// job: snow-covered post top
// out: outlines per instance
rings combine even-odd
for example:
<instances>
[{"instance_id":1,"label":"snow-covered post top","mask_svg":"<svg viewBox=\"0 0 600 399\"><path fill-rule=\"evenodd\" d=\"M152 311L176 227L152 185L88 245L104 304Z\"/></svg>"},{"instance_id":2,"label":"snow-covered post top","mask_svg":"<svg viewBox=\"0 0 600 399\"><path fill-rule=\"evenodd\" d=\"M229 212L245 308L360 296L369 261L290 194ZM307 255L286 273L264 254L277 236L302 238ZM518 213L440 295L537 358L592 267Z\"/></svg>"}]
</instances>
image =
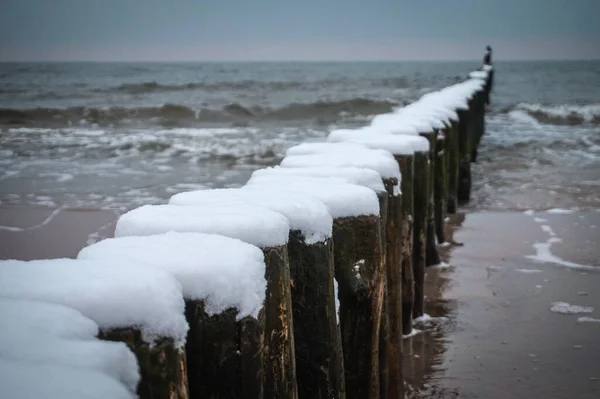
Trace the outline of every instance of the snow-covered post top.
<instances>
[{"instance_id":1,"label":"snow-covered post top","mask_svg":"<svg viewBox=\"0 0 600 399\"><path fill-rule=\"evenodd\" d=\"M297 193L292 194L275 189L251 189L247 188L239 189L224 189L200 190L176 194L170 199L169 204L174 205L193 205L200 206L229 205L233 207L248 205L263 207L280 213L288 219L291 229L300 231L308 244L325 241L331 237L333 220L326 206L315 198Z\"/></svg>"},{"instance_id":2,"label":"snow-covered post top","mask_svg":"<svg viewBox=\"0 0 600 399\"><path fill-rule=\"evenodd\" d=\"M493 70L493 66L491 65L483 65L482 68L483 71L487 71L488 72Z\"/></svg>"},{"instance_id":3,"label":"snow-covered post top","mask_svg":"<svg viewBox=\"0 0 600 399\"><path fill-rule=\"evenodd\" d=\"M468 74L469 78L474 79L479 79L486 80L488 77L488 71L486 70L476 70L478 71L473 71Z\"/></svg>"},{"instance_id":4,"label":"snow-covered post top","mask_svg":"<svg viewBox=\"0 0 600 399\"><path fill-rule=\"evenodd\" d=\"M328 152L351 151L357 151L364 150L367 148L359 144L347 143L339 145L333 145L329 143L319 142L311 142L309 143L304 143L291 147L286 150L285 157L300 155L306 155L318 153Z\"/></svg>"},{"instance_id":5,"label":"snow-covered post top","mask_svg":"<svg viewBox=\"0 0 600 399\"><path fill-rule=\"evenodd\" d=\"M342 179L344 183L349 183L367 187L377 192L385 191L381 176L377 171L368 168L350 167L333 167L321 166L297 168L285 168L278 166L268 167L254 171L250 177L255 177L275 175L302 176L320 178L335 178Z\"/></svg>"},{"instance_id":6,"label":"snow-covered post top","mask_svg":"<svg viewBox=\"0 0 600 399\"><path fill-rule=\"evenodd\" d=\"M95 339L99 332L99 328L96 322L72 308L63 305L32 300L0 298L0 320L9 320L12 322L1 325L4 329L16 325L24 328L32 334L42 336L49 336L57 338L91 340Z\"/></svg>"},{"instance_id":7,"label":"snow-covered post top","mask_svg":"<svg viewBox=\"0 0 600 399\"><path fill-rule=\"evenodd\" d=\"M328 140L335 142L341 141L361 144L369 148L378 149L384 149L395 155L410 155L416 152L429 152L429 141L423 137L417 135L383 134L368 136L362 134L358 131L347 131L342 134L338 131L334 131L329 135Z\"/></svg>"},{"instance_id":8,"label":"snow-covered post top","mask_svg":"<svg viewBox=\"0 0 600 399\"><path fill-rule=\"evenodd\" d=\"M105 373L86 369L62 366L55 364L42 364L8 360L0 357L0 374L1 378L0 389L0 398L32 398L65 399L69 398L86 399L131 399L138 398L120 383Z\"/></svg>"},{"instance_id":9,"label":"snow-covered post top","mask_svg":"<svg viewBox=\"0 0 600 399\"><path fill-rule=\"evenodd\" d=\"M275 189L295 193L299 193L313 197L325 204L332 218L356 217L360 216L379 215L379 205L377 194L373 190L363 186L341 182L341 179L290 175L257 175L250 178L245 187L255 189Z\"/></svg>"},{"instance_id":10,"label":"snow-covered post top","mask_svg":"<svg viewBox=\"0 0 600 399\"><path fill-rule=\"evenodd\" d=\"M393 156L389 151L381 150L373 150L367 148L363 150L336 151L332 152L325 150L311 154L305 155L290 156L283 159L280 165L286 168L317 167L320 166L349 167L362 167L371 169L376 171L380 174L382 179L396 179L397 183L396 185L399 191L399 184L401 181L401 175L398 165ZM330 145L324 148L338 145L337 143L323 143Z\"/></svg>"},{"instance_id":11,"label":"snow-covered post top","mask_svg":"<svg viewBox=\"0 0 600 399\"><path fill-rule=\"evenodd\" d=\"M111 261L125 261L131 264L164 270L175 276L182 286L184 297L189 300L200 300L204 302L205 310L209 315L218 314L229 308L235 308L239 311L237 316L238 320L250 315L256 318L264 303L266 286L264 257L262 251L257 247L240 240L213 234L191 233L171 232L149 236L134 236L105 239L82 249L78 255L78 259Z\"/></svg>"},{"instance_id":12,"label":"snow-covered post top","mask_svg":"<svg viewBox=\"0 0 600 399\"><path fill-rule=\"evenodd\" d=\"M281 214L263 207L247 205L234 208L226 206L216 205L208 207L185 207L170 205L146 205L128 212L119 218L115 231L115 237L139 235L143 236L164 233L171 231L216 234L238 239L261 248L276 247L287 244L290 228L288 219Z\"/></svg>"},{"instance_id":13,"label":"snow-covered post top","mask_svg":"<svg viewBox=\"0 0 600 399\"><path fill-rule=\"evenodd\" d=\"M102 330L125 328L139 328L145 341L151 344L162 338L171 338L177 347L181 347L185 342L188 326L184 316L184 304L181 286L172 275L164 271L134 266L124 262L108 262L65 259L25 261L10 260L0 261L0 291L4 298L29 299L61 304L77 310L97 323Z\"/></svg>"}]
</instances>

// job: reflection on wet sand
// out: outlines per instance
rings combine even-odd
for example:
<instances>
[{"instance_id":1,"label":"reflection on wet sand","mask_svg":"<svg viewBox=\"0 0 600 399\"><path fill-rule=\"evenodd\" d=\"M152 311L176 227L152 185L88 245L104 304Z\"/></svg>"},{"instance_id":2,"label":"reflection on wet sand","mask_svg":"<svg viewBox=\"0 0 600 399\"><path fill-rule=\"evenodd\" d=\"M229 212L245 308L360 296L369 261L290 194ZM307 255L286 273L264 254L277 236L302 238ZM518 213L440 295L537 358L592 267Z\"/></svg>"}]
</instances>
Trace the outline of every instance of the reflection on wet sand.
<instances>
[{"instance_id":1,"label":"reflection on wet sand","mask_svg":"<svg viewBox=\"0 0 600 399\"><path fill-rule=\"evenodd\" d=\"M446 317L423 326L415 326L424 332L404 340L404 368L407 398L600 398L600 323L585 322L600 317L600 269L582 270L568 266L576 259L579 265L600 265L600 238L595 232L595 226L600 224L600 212L580 212L557 215L549 213L527 214L512 212L455 215L448 225L448 235L465 245L442 248L443 261L451 266L439 266L427 269L426 285L426 312L433 317ZM539 217L560 237L556 250L564 262L535 262L527 258L535 253L535 244L547 240L549 228L540 228ZM571 304L561 312L550 310L556 301ZM578 314L570 312L591 308L593 313Z\"/></svg>"}]
</instances>

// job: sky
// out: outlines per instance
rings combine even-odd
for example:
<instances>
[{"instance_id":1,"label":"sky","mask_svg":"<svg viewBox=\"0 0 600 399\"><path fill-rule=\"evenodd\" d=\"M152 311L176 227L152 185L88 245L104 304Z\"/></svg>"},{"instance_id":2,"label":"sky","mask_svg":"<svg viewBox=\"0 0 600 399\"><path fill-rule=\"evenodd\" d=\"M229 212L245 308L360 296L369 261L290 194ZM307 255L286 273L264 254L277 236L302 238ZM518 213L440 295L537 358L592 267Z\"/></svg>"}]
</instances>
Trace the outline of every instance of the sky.
<instances>
[{"instance_id":1,"label":"sky","mask_svg":"<svg viewBox=\"0 0 600 399\"><path fill-rule=\"evenodd\" d=\"M0 0L0 61L268 61L291 60L314 61L341 60L450 60L481 59L486 44L493 46L495 59L600 59L600 0Z\"/></svg>"}]
</instances>

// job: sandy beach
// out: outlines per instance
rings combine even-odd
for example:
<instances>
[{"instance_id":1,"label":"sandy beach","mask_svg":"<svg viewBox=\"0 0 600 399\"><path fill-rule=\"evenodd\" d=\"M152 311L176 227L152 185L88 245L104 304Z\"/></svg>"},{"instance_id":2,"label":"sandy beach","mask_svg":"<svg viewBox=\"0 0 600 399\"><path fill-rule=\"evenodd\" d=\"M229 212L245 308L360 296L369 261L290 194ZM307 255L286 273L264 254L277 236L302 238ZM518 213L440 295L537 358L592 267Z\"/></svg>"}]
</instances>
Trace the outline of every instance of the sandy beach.
<instances>
[{"instance_id":1,"label":"sandy beach","mask_svg":"<svg viewBox=\"0 0 600 399\"><path fill-rule=\"evenodd\" d=\"M453 239L465 245L449 247L443 259L449 266L429 268L427 272L427 313L434 317L441 317L420 328L426 331L405 340L405 374L411 398L597 398L600 394L600 299L600 268L588 270L586 266L600 266L600 237L596 226L600 225L600 212L549 213L483 212L455 216L449 229L454 231ZM536 255L535 243L545 243L554 236L551 252L565 264L540 262L526 257Z\"/></svg>"}]
</instances>

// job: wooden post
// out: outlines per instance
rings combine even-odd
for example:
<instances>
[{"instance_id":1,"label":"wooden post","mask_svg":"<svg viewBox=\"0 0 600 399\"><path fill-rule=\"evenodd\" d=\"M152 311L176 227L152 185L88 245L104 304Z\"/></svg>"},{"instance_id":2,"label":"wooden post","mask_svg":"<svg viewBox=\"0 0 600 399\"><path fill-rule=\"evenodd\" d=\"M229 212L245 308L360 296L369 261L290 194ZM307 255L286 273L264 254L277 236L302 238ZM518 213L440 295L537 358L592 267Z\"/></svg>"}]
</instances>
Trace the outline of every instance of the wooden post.
<instances>
[{"instance_id":1,"label":"wooden post","mask_svg":"<svg viewBox=\"0 0 600 399\"><path fill-rule=\"evenodd\" d=\"M292 230L288 244L291 281L291 286L298 392L299 398L332 399L345 399L345 387L340 330L336 317L336 313L333 282L334 276L332 239L314 244L307 244L302 233L297 230Z\"/></svg>"},{"instance_id":2,"label":"wooden post","mask_svg":"<svg viewBox=\"0 0 600 399\"><path fill-rule=\"evenodd\" d=\"M434 178L437 149L437 136L438 134L437 129L428 133L421 133L420 135L428 140L430 144L428 171L426 177L428 186L426 195L428 196L423 199L427 204L425 211L425 218L426 222L425 229L425 266L432 266L440 263L440 259L436 244L435 229L434 185L435 176Z\"/></svg>"},{"instance_id":3,"label":"wooden post","mask_svg":"<svg viewBox=\"0 0 600 399\"><path fill-rule=\"evenodd\" d=\"M402 175L401 189L402 193L402 207L401 211L402 229L402 253L401 257L402 261L402 323L402 334L408 334L412 329L412 316L414 304L414 283L413 260L413 235L414 213L414 155L410 155L396 156Z\"/></svg>"},{"instance_id":4,"label":"wooden post","mask_svg":"<svg viewBox=\"0 0 600 399\"><path fill-rule=\"evenodd\" d=\"M415 318L422 316L424 311L424 277L426 262L426 241L428 218L427 218L430 201L430 174L429 153L415 152L414 173L414 214L413 237L413 269L415 293L414 297L413 316Z\"/></svg>"},{"instance_id":5,"label":"wooden post","mask_svg":"<svg viewBox=\"0 0 600 399\"><path fill-rule=\"evenodd\" d=\"M384 265L386 275L384 309L382 315L381 328L380 363L381 387L380 399L401 397L403 391L402 362L402 222L402 195L396 193L395 187L399 185L397 179L383 179L388 201L384 204L380 202L380 209L385 209L385 216L382 212L383 229L384 255Z\"/></svg>"},{"instance_id":6,"label":"wooden post","mask_svg":"<svg viewBox=\"0 0 600 399\"><path fill-rule=\"evenodd\" d=\"M267 289L267 297L265 301L265 328L263 338L264 373L265 377L264 399L290 398L298 398L298 392L296 376L295 355L294 350L295 346L290 286L290 274L287 245L262 248L265 255Z\"/></svg>"},{"instance_id":7,"label":"wooden post","mask_svg":"<svg viewBox=\"0 0 600 399\"><path fill-rule=\"evenodd\" d=\"M446 143L448 166L447 180L448 192L447 209L448 213L453 214L457 212L458 204L458 198L457 194L459 182L459 122L454 122L447 131L446 139Z\"/></svg>"},{"instance_id":8,"label":"wooden post","mask_svg":"<svg viewBox=\"0 0 600 399\"><path fill-rule=\"evenodd\" d=\"M143 340L140 330L133 328L122 328L101 331L98 338L110 341L124 342L136 355L140 369L141 378L137 393L141 399L162 398L189 399L185 352L175 347L171 339L163 339L151 346Z\"/></svg>"},{"instance_id":9,"label":"wooden post","mask_svg":"<svg viewBox=\"0 0 600 399\"><path fill-rule=\"evenodd\" d=\"M471 170L469 148L468 139L470 120L471 116L469 110L458 110L459 120L458 138L459 148L459 178L457 190L457 198L459 205L465 204L470 200L471 182Z\"/></svg>"},{"instance_id":10,"label":"wooden post","mask_svg":"<svg viewBox=\"0 0 600 399\"><path fill-rule=\"evenodd\" d=\"M434 178L435 188L434 186L435 222L436 235L438 243L442 243L445 242L444 226L445 222L447 203L447 163L446 140L447 130L438 136L436 156L437 157L435 165Z\"/></svg>"},{"instance_id":11,"label":"wooden post","mask_svg":"<svg viewBox=\"0 0 600 399\"><path fill-rule=\"evenodd\" d=\"M384 298L385 274L381 260L382 252L380 216L362 216L339 218L335 219L333 230L335 275L339 285L338 293L340 304L340 321L344 359L347 398L355 399L378 398L380 394L379 357L379 330Z\"/></svg>"}]
</instances>

